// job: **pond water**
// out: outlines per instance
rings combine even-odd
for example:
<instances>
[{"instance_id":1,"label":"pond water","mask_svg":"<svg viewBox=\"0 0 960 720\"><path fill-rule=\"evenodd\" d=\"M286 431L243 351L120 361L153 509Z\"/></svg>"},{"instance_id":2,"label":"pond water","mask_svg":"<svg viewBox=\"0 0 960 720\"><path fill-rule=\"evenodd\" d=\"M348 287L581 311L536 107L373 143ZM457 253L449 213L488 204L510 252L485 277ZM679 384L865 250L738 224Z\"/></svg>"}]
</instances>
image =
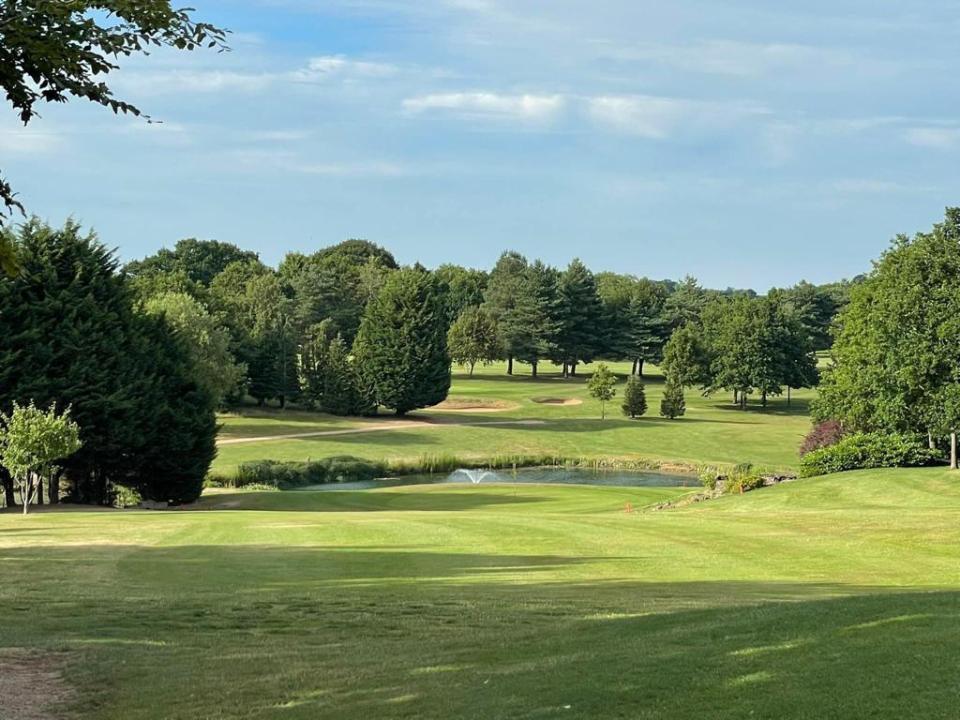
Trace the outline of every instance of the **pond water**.
<instances>
[{"instance_id":1,"label":"pond water","mask_svg":"<svg viewBox=\"0 0 960 720\"><path fill-rule=\"evenodd\" d=\"M424 474L357 482L349 482L312 486L302 489L314 491L333 491L360 490L424 484L484 484L499 483L522 484L567 484L624 487L697 487L700 483L695 476L646 471L593 470L584 468L539 467L510 470L461 469L451 473Z\"/></svg>"}]
</instances>

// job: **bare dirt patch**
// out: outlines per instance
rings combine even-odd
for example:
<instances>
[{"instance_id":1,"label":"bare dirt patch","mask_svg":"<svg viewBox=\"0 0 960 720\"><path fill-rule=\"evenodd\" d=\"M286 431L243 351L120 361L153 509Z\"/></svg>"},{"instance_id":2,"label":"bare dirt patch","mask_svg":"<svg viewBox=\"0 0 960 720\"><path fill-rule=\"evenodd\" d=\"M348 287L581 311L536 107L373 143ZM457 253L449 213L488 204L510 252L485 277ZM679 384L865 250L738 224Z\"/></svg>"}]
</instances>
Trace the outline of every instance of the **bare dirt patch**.
<instances>
[{"instance_id":1,"label":"bare dirt patch","mask_svg":"<svg viewBox=\"0 0 960 720\"><path fill-rule=\"evenodd\" d=\"M9 648L0 650L0 699L3 720L60 720L68 717L63 711L64 705L74 699L75 691L62 677L67 655L60 653L41 652L24 649Z\"/></svg>"},{"instance_id":2,"label":"bare dirt patch","mask_svg":"<svg viewBox=\"0 0 960 720\"><path fill-rule=\"evenodd\" d=\"M577 406L583 404L583 400L576 398L563 398L542 397L538 398L531 398L532 402L539 404L555 406Z\"/></svg>"},{"instance_id":3,"label":"bare dirt patch","mask_svg":"<svg viewBox=\"0 0 960 720\"><path fill-rule=\"evenodd\" d=\"M477 413L484 413L501 412L516 409L519 405L507 401L490 399L456 398L448 398L448 399L430 409L431 411L450 412Z\"/></svg>"}]
</instances>

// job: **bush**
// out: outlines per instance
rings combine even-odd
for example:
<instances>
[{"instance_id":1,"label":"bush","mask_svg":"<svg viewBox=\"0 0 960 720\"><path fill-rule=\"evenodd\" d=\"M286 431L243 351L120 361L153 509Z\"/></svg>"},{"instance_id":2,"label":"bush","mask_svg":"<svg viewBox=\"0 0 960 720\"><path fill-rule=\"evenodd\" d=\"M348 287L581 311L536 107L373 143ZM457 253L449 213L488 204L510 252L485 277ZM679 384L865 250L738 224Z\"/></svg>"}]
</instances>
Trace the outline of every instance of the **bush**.
<instances>
[{"instance_id":1,"label":"bush","mask_svg":"<svg viewBox=\"0 0 960 720\"><path fill-rule=\"evenodd\" d=\"M296 462L260 461L240 464L233 482L233 487L244 488L253 486L286 489L322 484L371 480L385 475L387 468L382 463L345 456L336 456L315 461Z\"/></svg>"},{"instance_id":2,"label":"bush","mask_svg":"<svg viewBox=\"0 0 960 720\"><path fill-rule=\"evenodd\" d=\"M833 420L830 420L818 423L809 431L800 448L800 456L802 457L813 451L834 445L840 441L845 435L842 425L839 421Z\"/></svg>"},{"instance_id":3,"label":"bush","mask_svg":"<svg viewBox=\"0 0 960 720\"><path fill-rule=\"evenodd\" d=\"M835 444L809 452L801 460L800 477L808 477L858 469L889 467L915 467L935 464L941 459L938 451L929 449L925 438L916 435L873 433L860 433L845 437Z\"/></svg>"},{"instance_id":4,"label":"bush","mask_svg":"<svg viewBox=\"0 0 960 720\"><path fill-rule=\"evenodd\" d=\"M139 506L142 501L142 496L136 489L121 485L117 485L113 487L112 498L112 506L118 508L127 508Z\"/></svg>"}]
</instances>

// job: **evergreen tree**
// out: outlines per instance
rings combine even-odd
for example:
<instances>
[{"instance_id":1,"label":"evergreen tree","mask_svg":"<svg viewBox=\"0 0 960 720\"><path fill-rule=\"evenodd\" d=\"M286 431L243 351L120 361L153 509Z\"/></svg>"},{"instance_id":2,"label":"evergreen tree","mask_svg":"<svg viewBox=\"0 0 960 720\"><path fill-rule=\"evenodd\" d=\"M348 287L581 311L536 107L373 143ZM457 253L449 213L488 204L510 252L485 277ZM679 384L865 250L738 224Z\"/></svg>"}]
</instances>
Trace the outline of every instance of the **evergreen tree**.
<instances>
[{"instance_id":1,"label":"evergreen tree","mask_svg":"<svg viewBox=\"0 0 960 720\"><path fill-rule=\"evenodd\" d=\"M684 415L686 411L683 387L677 378L671 376L667 376L660 407L660 415L671 420Z\"/></svg>"},{"instance_id":2,"label":"evergreen tree","mask_svg":"<svg viewBox=\"0 0 960 720\"><path fill-rule=\"evenodd\" d=\"M416 267L397 271L390 275L378 297L367 306L354 346L354 353L360 374L378 404L394 410L399 416L412 410L437 404L446 398L451 382L447 335L446 311L440 286L430 273Z\"/></svg>"},{"instance_id":3,"label":"evergreen tree","mask_svg":"<svg viewBox=\"0 0 960 720\"><path fill-rule=\"evenodd\" d=\"M624 392L624 397L622 408L624 415L631 418L637 418L643 416L647 411L647 404L644 384L641 378L635 375L631 375L628 379Z\"/></svg>"},{"instance_id":4,"label":"evergreen tree","mask_svg":"<svg viewBox=\"0 0 960 720\"><path fill-rule=\"evenodd\" d=\"M484 308L472 306L465 309L451 326L448 335L448 346L452 361L457 364L469 366L469 375L473 376L475 365L479 362L488 364L500 355L495 323Z\"/></svg>"},{"instance_id":5,"label":"evergreen tree","mask_svg":"<svg viewBox=\"0 0 960 720\"><path fill-rule=\"evenodd\" d=\"M559 272L538 260L528 266L524 275L524 281L520 288L521 294L510 318L512 339L517 359L531 365L532 377L537 378L539 362L554 355L556 351L556 341L559 330L559 294L558 290Z\"/></svg>"},{"instance_id":6,"label":"evergreen tree","mask_svg":"<svg viewBox=\"0 0 960 720\"><path fill-rule=\"evenodd\" d=\"M15 279L0 279L0 405L0 410L9 411L13 401L72 407L72 417L80 427L81 448L62 464L74 498L83 502L107 502L112 484L150 487L150 491L170 499L189 499L199 488L214 452L215 419L211 397L197 386L189 353L163 319L146 317L134 311L133 295L112 254L90 234L85 236L74 222L56 231L35 220L26 223L16 235L7 229L7 239L15 244L23 270ZM59 498L59 477L50 486L51 501Z\"/></svg>"},{"instance_id":7,"label":"evergreen tree","mask_svg":"<svg viewBox=\"0 0 960 720\"><path fill-rule=\"evenodd\" d=\"M588 380L587 384L588 390L591 396L600 401L601 405L601 419L605 419L605 409L606 403L613 399L616 394L615 386L617 381L616 376L605 363L600 363L594 372Z\"/></svg>"},{"instance_id":8,"label":"evergreen tree","mask_svg":"<svg viewBox=\"0 0 960 720\"><path fill-rule=\"evenodd\" d=\"M484 295L484 307L496 323L499 343L506 355L508 376L513 374L513 362L526 343L529 329L524 326L519 307L525 294L525 289L528 267L527 259L516 252L504 252L498 260L490 275Z\"/></svg>"},{"instance_id":9,"label":"evergreen tree","mask_svg":"<svg viewBox=\"0 0 960 720\"><path fill-rule=\"evenodd\" d=\"M560 277L558 285L556 349L556 358L564 367L565 373L569 367L569 374L575 376L578 363L590 363L601 349L603 325L603 308L594 276L579 259L574 259Z\"/></svg>"},{"instance_id":10,"label":"evergreen tree","mask_svg":"<svg viewBox=\"0 0 960 720\"><path fill-rule=\"evenodd\" d=\"M304 399L310 407L315 407L326 413L343 416L369 415L376 413L376 406L370 398L370 394L364 387L355 364L350 356L349 349L341 335L330 337L333 324L328 320L311 330L309 340L301 349L301 374Z\"/></svg>"}]
</instances>

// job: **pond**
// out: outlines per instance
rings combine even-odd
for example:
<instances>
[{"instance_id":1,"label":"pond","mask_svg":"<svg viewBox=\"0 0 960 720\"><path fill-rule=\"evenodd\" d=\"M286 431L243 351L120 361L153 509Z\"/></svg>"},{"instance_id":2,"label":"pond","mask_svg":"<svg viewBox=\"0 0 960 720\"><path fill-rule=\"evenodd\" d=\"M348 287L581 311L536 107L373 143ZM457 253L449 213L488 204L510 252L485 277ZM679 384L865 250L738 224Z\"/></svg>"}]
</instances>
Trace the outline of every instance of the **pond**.
<instances>
[{"instance_id":1,"label":"pond","mask_svg":"<svg viewBox=\"0 0 960 720\"><path fill-rule=\"evenodd\" d=\"M696 476L640 470L598 470L583 468L551 467L538 467L510 470L463 469L448 473L422 474L365 481L310 486L301 489L315 491L333 491L360 490L424 484L486 484L499 483L522 484L566 484L623 487L697 487L700 483Z\"/></svg>"}]
</instances>

